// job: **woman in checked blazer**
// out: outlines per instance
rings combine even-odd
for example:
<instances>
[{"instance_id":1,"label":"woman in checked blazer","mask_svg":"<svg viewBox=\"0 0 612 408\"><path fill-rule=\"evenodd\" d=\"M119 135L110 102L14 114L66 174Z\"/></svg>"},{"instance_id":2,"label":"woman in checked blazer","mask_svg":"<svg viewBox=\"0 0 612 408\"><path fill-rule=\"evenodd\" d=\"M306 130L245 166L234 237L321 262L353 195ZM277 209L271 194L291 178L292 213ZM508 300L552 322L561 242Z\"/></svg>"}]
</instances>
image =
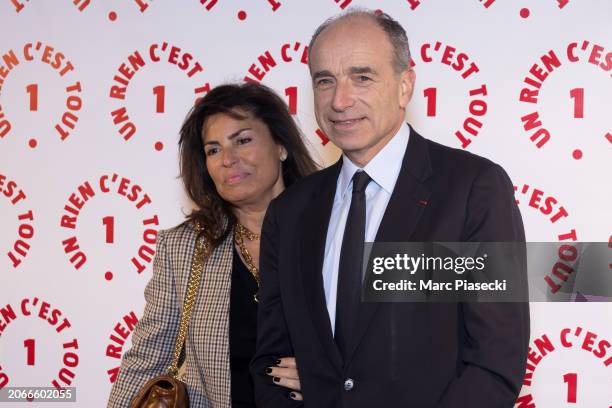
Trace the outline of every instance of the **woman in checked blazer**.
<instances>
[{"instance_id":1,"label":"woman in checked blazer","mask_svg":"<svg viewBox=\"0 0 612 408\"><path fill-rule=\"evenodd\" d=\"M249 362L255 350L257 305L259 244L259 234L268 203L289 185L317 169L284 102L269 88L258 84L221 85L209 92L191 111L182 127L179 144L181 176L188 194L197 207L185 222L171 229L159 232L152 278L145 290L146 307L133 335L131 349L124 354L118 377L113 385L108 407L126 407L147 380L166 372L171 362L197 236L196 221L202 228L202 233L211 250L205 264L185 343L182 377L187 386L191 407L254 407L252 382L249 372ZM287 388L287 398L301 399L294 358L280 356L276 366L268 370L276 383Z\"/></svg>"}]
</instances>

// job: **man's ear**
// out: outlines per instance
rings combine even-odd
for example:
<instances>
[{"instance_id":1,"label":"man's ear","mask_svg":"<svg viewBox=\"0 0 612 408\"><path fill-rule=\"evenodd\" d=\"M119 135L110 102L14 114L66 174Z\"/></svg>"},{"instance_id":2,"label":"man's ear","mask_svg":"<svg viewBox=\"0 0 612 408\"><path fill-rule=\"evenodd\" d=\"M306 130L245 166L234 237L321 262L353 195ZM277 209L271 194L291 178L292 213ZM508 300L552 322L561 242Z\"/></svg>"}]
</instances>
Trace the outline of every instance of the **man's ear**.
<instances>
[{"instance_id":1,"label":"man's ear","mask_svg":"<svg viewBox=\"0 0 612 408\"><path fill-rule=\"evenodd\" d=\"M416 73L412 68L408 68L400 74L399 89L399 96L400 108L405 109L410 101L412 97L414 89L414 85L416 77Z\"/></svg>"}]
</instances>

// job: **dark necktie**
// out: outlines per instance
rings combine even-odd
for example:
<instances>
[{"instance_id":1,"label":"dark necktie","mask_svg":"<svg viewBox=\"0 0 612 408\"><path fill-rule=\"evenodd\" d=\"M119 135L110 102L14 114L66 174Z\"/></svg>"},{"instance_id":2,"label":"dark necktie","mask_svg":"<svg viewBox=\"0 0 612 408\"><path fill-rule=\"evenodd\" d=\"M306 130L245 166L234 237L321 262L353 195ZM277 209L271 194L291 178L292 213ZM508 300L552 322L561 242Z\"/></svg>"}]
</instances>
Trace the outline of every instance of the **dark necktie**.
<instances>
[{"instance_id":1,"label":"dark necktie","mask_svg":"<svg viewBox=\"0 0 612 408\"><path fill-rule=\"evenodd\" d=\"M342 355L346 358L347 345L358 317L362 279L362 267L365 235L366 217L366 207L365 190L371 179L365 171L357 171L352 178L353 185L351 202L343 237L339 263L339 274L337 288L337 297L335 331L335 341Z\"/></svg>"}]
</instances>

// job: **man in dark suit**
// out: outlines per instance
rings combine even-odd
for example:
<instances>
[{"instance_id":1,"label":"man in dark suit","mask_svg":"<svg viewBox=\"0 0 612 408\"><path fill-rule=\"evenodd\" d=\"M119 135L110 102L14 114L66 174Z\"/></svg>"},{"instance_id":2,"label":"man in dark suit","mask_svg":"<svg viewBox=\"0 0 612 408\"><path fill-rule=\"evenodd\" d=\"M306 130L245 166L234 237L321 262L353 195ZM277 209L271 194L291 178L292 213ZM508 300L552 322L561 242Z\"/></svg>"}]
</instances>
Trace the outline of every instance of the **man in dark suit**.
<instances>
[{"instance_id":1,"label":"man in dark suit","mask_svg":"<svg viewBox=\"0 0 612 408\"><path fill-rule=\"evenodd\" d=\"M262 281L260 295L257 351L251 365L257 405L265 408L303 406L320 408L333 407L453 407L478 408L513 407L524 373L529 335L529 311L526 303L365 303L359 299L363 242L462 242L525 241L522 220L514 199L512 184L503 169L489 160L431 142L404 123L405 110L412 96L415 74L410 65L408 42L403 28L387 15L366 11L353 11L327 21L316 31L310 45L309 59L318 124L344 153L337 163L303 180L271 203L264 222L260 258ZM284 368L275 366L278 356L295 355L304 401L298 401L273 383Z\"/></svg>"}]
</instances>

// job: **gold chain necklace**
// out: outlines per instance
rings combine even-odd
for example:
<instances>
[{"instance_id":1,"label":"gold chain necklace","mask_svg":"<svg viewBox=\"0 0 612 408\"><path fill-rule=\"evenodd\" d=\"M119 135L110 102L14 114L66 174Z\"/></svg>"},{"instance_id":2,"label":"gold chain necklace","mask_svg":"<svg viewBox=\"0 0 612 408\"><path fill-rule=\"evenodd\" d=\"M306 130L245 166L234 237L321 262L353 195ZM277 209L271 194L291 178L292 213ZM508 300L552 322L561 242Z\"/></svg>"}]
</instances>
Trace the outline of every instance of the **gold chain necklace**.
<instances>
[{"instance_id":1,"label":"gold chain necklace","mask_svg":"<svg viewBox=\"0 0 612 408\"><path fill-rule=\"evenodd\" d=\"M259 235L250 231L240 223L237 223L235 228L234 235L234 240L237 245L249 271L257 283L258 289L260 285L260 276L258 268L254 264L252 257L244 243L244 237L252 241L261 239ZM257 292L254 296L254 300L257 304L258 302Z\"/></svg>"}]
</instances>

